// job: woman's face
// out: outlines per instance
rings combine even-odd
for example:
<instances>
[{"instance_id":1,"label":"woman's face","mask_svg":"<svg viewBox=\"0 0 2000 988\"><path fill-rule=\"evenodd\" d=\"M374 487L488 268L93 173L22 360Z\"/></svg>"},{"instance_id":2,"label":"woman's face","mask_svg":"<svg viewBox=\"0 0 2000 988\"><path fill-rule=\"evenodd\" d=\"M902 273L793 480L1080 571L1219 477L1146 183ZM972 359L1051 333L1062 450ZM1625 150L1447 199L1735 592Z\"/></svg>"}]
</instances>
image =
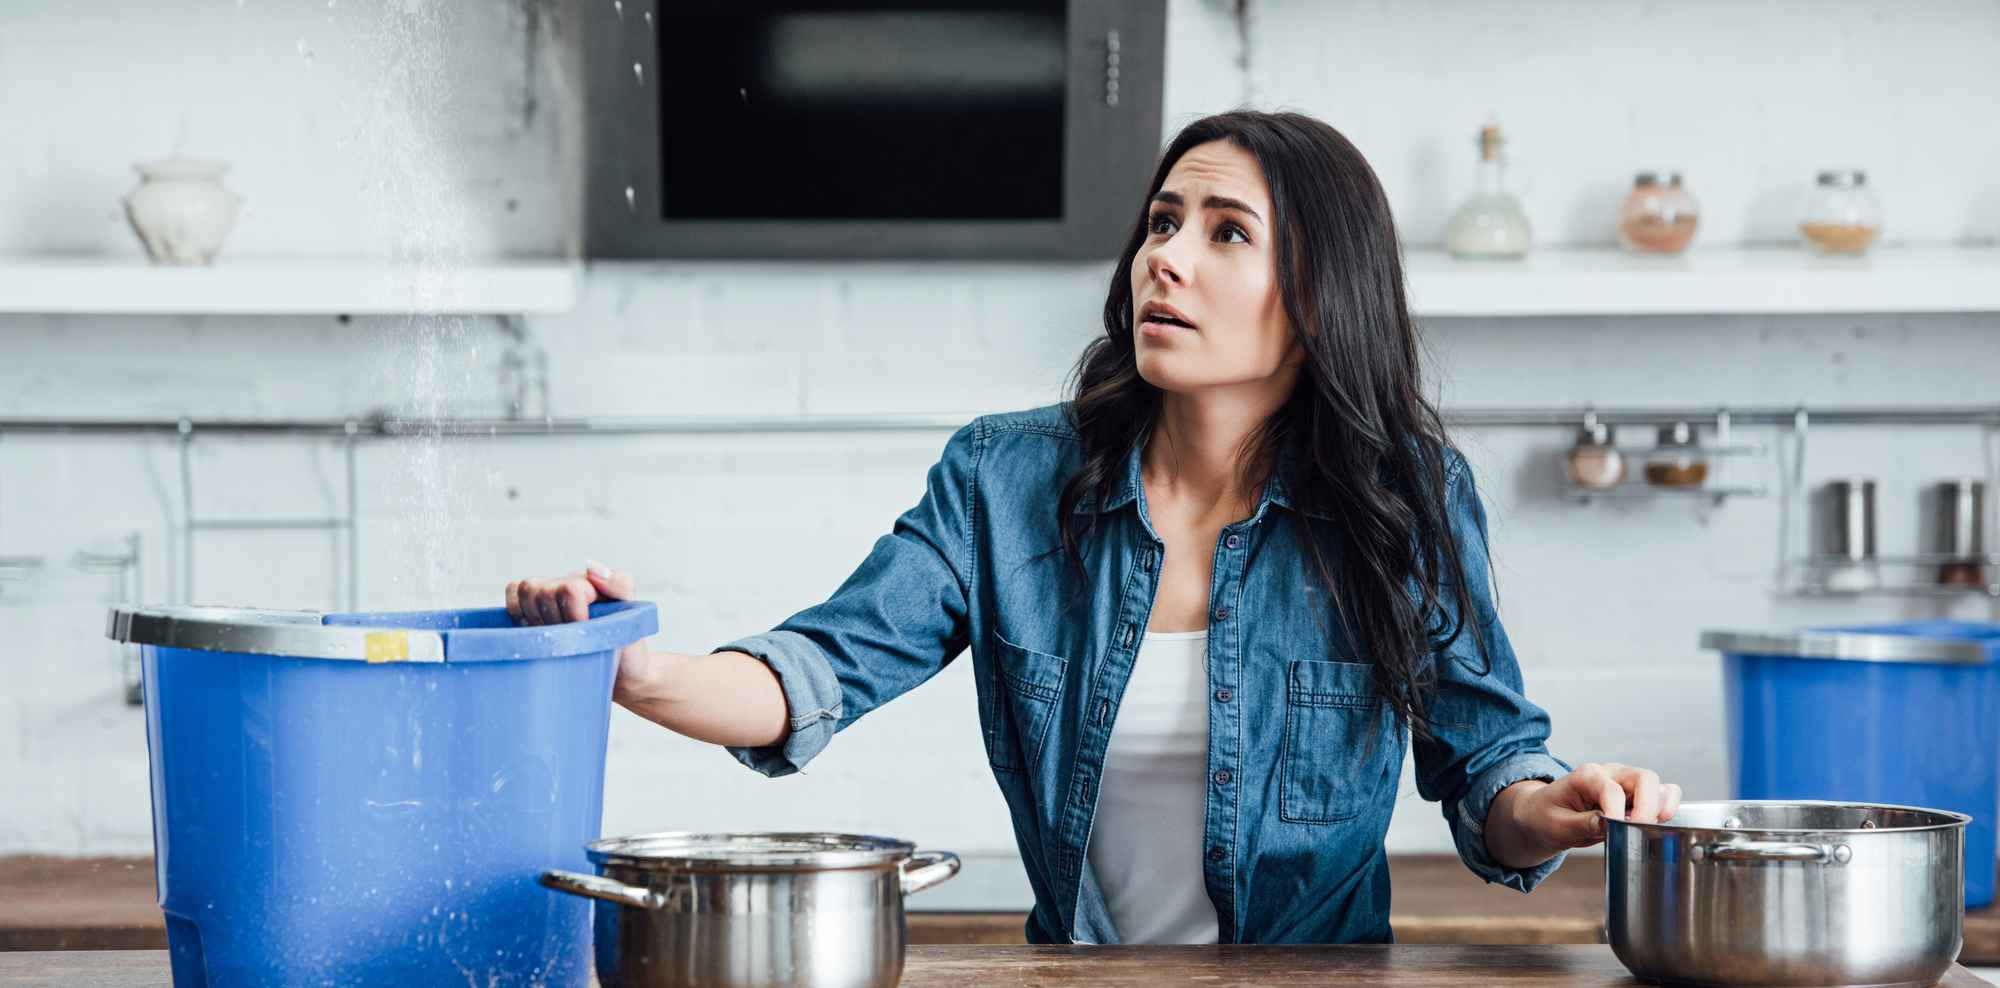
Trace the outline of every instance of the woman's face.
<instances>
[{"instance_id":1,"label":"woman's face","mask_svg":"<svg viewBox=\"0 0 2000 988\"><path fill-rule=\"evenodd\" d=\"M1255 157L1230 142L1216 141L1190 148L1174 165L1148 206L1147 235L1131 264L1134 345L1138 371L1146 381L1165 391L1183 393L1222 386L1267 382L1288 387L1304 351L1297 344L1279 298L1270 224L1273 215L1268 188ZM1152 308L1171 307L1164 320Z\"/></svg>"}]
</instances>

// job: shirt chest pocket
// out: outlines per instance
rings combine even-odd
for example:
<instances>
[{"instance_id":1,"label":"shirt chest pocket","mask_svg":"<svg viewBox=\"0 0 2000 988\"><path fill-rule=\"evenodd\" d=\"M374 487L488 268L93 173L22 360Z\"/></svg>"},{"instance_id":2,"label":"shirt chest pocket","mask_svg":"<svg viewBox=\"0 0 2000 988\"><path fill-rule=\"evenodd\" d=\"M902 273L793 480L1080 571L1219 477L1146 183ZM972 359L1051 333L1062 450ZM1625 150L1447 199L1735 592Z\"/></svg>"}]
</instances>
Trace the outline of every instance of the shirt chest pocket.
<instances>
[{"instance_id":1,"label":"shirt chest pocket","mask_svg":"<svg viewBox=\"0 0 2000 988\"><path fill-rule=\"evenodd\" d=\"M1402 751L1391 731L1393 718L1374 693L1370 666L1356 663L1294 660L1288 664L1284 745L1281 768L1280 818L1285 821L1306 824L1330 824L1352 819L1382 800L1385 787L1393 787Z\"/></svg>"},{"instance_id":2,"label":"shirt chest pocket","mask_svg":"<svg viewBox=\"0 0 2000 988\"><path fill-rule=\"evenodd\" d=\"M993 682L981 692L985 695L983 717L989 762L995 770L1016 772L1039 759L1054 712L1060 702L1066 676L1067 659L1019 646L995 633Z\"/></svg>"}]
</instances>

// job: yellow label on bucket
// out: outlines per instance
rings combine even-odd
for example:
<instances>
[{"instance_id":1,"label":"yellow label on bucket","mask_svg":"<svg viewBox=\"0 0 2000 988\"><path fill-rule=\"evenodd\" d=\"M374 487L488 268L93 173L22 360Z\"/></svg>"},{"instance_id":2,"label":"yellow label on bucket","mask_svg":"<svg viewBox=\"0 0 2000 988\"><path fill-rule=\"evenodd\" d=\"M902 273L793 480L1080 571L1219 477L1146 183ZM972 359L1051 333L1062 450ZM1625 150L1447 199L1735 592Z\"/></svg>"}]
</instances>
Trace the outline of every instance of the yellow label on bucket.
<instances>
[{"instance_id":1,"label":"yellow label on bucket","mask_svg":"<svg viewBox=\"0 0 2000 988\"><path fill-rule=\"evenodd\" d=\"M407 632L401 631L368 632L365 637L365 659L370 664L403 661L409 660L409 642Z\"/></svg>"}]
</instances>

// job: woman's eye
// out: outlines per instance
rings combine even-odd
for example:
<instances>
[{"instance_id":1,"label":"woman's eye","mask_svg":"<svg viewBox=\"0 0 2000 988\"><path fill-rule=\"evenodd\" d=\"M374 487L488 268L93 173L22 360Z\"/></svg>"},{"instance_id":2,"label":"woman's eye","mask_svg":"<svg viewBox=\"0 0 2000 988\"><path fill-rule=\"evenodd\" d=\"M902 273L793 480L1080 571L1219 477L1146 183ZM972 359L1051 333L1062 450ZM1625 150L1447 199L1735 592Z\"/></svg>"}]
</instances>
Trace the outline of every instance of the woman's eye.
<instances>
[{"instance_id":1,"label":"woman's eye","mask_svg":"<svg viewBox=\"0 0 2000 988\"><path fill-rule=\"evenodd\" d=\"M1153 214L1148 223L1149 233L1155 235L1171 234L1177 227L1177 220L1171 215L1164 212ZM1226 222L1217 228L1216 238L1225 243L1249 243L1247 235L1240 226L1232 222ZM1231 240L1232 236L1237 239Z\"/></svg>"}]
</instances>

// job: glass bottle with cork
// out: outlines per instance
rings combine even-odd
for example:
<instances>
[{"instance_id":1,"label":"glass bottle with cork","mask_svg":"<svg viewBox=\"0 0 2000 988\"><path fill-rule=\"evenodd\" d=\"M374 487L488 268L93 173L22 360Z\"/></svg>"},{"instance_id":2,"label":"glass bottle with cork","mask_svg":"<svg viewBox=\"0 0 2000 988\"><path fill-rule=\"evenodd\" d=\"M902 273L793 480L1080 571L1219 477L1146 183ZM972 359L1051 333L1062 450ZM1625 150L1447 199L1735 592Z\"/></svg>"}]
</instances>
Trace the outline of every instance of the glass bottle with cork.
<instances>
[{"instance_id":1,"label":"glass bottle with cork","mask_svg":"<svg viewBox=\"0 0 2000 988\"><path fill-rule=\"evenodd\" d=\"M1446 232L1446 246L1452 256L1464 259L1510 259L1525 256L1530 244L1530 227L1520 201L1506 190L1502 152L1503 139L1497 123L1487 123L1479 133L1480 159L1476 194L1457 210L1451 219Z\"/></svg>"}]
</instances>

